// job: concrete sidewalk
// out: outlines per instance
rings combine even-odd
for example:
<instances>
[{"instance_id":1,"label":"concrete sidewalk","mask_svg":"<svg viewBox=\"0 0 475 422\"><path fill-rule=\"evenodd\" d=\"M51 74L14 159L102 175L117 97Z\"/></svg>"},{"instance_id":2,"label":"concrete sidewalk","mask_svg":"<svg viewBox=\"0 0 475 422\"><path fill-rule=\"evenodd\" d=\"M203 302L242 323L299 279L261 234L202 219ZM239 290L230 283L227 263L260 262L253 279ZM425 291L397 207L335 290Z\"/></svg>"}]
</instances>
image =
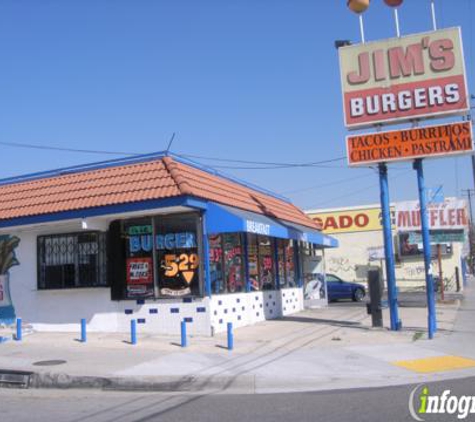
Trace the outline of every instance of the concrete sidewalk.
<instances>
[{"instance_id":1,"label":"concrete sidewalk","mask_svg":"<svg viewBox=\"0 0 475 422\"><path fill-rule=\"evenodd\" d=\"M226 335L218 335L212 338L190 337L188 348L180 348L179 332L176 337L144 335L138 332L138 345L130 345L127 334L106 334L88 333L88 343L80 343L72 333L33 333L24 337L23 342L9 341L0 345L0 374L10 370L31 371L30 386L37 387L132 389L201 392L205 391L243 393L286 392L392 385L470 376L475 375L475 291L473 281L460 307L458 301L437 305L439 329L434 340L427 340L426 331L427 312L425 308L399 308L404 329L400 332L392 332L386 329L372 329L364 306L331 306L326 309L309 310L278 320L274 320L235 330L235 347L233 351L226 350ZM384 321L389 322L389 313L385 310Z\"/></svg>"}]
</instances>

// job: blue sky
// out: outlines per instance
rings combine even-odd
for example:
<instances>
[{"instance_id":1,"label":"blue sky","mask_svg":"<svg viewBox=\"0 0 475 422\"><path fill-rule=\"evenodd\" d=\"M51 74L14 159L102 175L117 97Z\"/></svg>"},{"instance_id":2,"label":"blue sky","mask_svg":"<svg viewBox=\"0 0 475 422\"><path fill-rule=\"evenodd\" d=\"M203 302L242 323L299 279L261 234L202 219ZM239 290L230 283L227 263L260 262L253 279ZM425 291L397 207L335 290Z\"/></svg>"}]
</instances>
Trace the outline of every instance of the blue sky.
<instances>
[{"instance_id":1,"label":"blue sky","mask_svg":"<svg viewBox=\"0 0 475 422\"><path fill-rule=\"evenodd\" d=\"M177 133L171 151L192 155L267 162L312 162L337 158L346 155L337 52L333 44L338 38L359 42L358 18L347 9L345 0L0 0L0 141L67 148L144 153L165 149L173 132ZM287 196L304 208L325 208L379 202L378 176L372 169L349 169L344 162L334 162L325 167L269 170L228 168L221 170ZM1 156L0 177L5 177L112 158L121 156L28 149L0 145ZM462 26L469 88L475 93L475 0L436 0L438 27ZM473 188L470 157L426 161L425 169L428 187L442 185L446 196L458 195L461 189ZM394 37L395 31L392 10L380 0L374 0L364 17L367 40ZM431 30L430 0L406 0L399 10L402 34ZM407 163L389 166L391 200L417 199L416 174ZM210 160L199 160L210 165L247 166Z\"/></svg>"}]
</instances>

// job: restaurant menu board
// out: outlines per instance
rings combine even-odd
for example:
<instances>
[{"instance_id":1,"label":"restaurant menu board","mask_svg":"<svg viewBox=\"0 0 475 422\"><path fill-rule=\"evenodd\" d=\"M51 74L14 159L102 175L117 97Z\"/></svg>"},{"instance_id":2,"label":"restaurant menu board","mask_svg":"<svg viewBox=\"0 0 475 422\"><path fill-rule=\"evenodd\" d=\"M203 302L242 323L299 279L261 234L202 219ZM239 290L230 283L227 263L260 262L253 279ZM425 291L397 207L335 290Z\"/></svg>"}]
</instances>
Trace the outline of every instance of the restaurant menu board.
<instances>
[{"instance_id":1,"label":"restaurant menu board","mask_svg":"<svg viewBox=\"0 0 475 422\"><path fill-rule=\"evenodd\" d=\"M126 294L127 298L148 298L154 296L153 254L153 228L151 224L140 224L139 222L125 225L125 230L128 240L128 246L126 252Z\"/></svg>"}]
</instances>

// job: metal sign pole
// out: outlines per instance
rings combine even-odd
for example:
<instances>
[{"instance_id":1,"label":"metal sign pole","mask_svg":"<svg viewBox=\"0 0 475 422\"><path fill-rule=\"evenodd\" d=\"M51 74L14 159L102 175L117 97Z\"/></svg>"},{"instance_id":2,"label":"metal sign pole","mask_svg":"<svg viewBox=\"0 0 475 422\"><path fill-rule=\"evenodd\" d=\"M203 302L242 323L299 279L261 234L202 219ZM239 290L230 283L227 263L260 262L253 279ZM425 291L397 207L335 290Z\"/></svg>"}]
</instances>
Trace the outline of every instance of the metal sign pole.
<instances>
[{"instance_id":1,"label":"metal sign pole","mask_svg":"<svg viewBox=\"0 0 475 422\"><path fill-rule=\"evenodd\" d=\"M437 29L436 17L435 12L435 4L434 0L431 0L431 12L432 16L433 30L436 31Z\"/></svg>"},{"instance_id":2,"label":"metal sign pole","mask_svg":"<svg viewBox=\"0 0 475 422\"><path fill-rule=\"evenodd\" d=\"M431 260L431 250L426 200L425 191L425 183L423 169L422 159L417 159L414 163L414 168L417 172L418 187L419 195L421 222L422 238L423 242L424 256L426 287L428 310L428 331L429 339L432 339L437 329L436 319L435 302L434 287Z\"/></svg>"},{"instance_id":3,"label":"metal sign pole","mask_svg":"<svg viewBox=\"0 0 475 422\"><path fill-rule=\"evenodd\" d=\"M365 39L364 26L363 18L362 14L359 14L359 21L360 29L361 39L363 44L365 43Z\"/></svg>"},{"instance_id":4,"label":"metal sign pole","mask_svg":"<svg viewBox=\"0 0 475 422\"><path fill-rule=\"evenodd\" d=\"M392 237L389 195L387 171L387 165L380 162L379 167L380 193L382 216L386 269L386 273L388 293L388 301L390 313L390 322L391 330L396 331L401 328L401 323L399 319L398 313L397 292L396 285L395 268Z\"/></svg>"},{"instance_id":5,"label":"metal sign pole","mask_svg":"<svg viewBox=\"0 0 475 422\"><path fill-rule=\"evenodd\" d=\"M394 8L394 15L396 27L396 33L398 38L400 38L400 29L398 13L398 9L396 8Z\"/></svg>"}]
</instances>

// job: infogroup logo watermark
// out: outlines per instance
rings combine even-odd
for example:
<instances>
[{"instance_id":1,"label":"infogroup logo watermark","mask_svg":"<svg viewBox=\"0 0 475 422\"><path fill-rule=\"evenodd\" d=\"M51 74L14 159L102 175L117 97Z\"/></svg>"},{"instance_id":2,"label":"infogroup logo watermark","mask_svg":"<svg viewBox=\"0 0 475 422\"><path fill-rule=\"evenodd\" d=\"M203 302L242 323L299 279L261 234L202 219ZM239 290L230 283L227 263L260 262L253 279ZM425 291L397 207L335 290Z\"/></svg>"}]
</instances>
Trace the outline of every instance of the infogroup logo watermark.
<instances>
[{"instance_id":1,"label":"infogroup logo watermark","mask_svg":"<svg viewBox=\"0 0 475 422\"><path fill-rule=\"evenodd\" d=\"M447 389L440 394L431 394L428 387L423 385L419 385L412 390L409 399L409 411L414 420L421 422L426 420L427 415L438 414L452 415L460 420L464 420L470 415L475 415L475 396L465 396L467 395L458 396L451 393L451 390ZM427 418L428 422L431 419Z\"/></svg>"}]
</instances>

